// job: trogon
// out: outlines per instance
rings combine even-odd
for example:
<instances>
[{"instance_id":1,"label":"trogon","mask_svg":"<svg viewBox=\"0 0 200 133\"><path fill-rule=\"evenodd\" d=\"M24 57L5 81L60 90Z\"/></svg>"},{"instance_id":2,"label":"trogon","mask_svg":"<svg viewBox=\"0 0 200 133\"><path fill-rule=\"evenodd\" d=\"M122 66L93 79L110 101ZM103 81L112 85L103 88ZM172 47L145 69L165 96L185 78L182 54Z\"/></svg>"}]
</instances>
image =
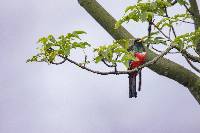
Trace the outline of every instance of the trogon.
<instances>
[{"instance_id":1,"label":"trogon","mask_svg":"<svg viewBox=\"0 0 200 133\"><path fill-rule=\"evenodd\" d=\"M130 46L128 50L128 51L132 53L132 54L135 58L134 60L130 60L129 63L129 68L127 69L131 70L138 67L143 64L144 64L146 56L146 52L145 49L143 45L143 40L139 38L134 40L133 45ZM139 92L141 88L141 71L138 72L134 72L129 74L129 98L135 97L135 98L137 97L136 84L136 77L138 74L139 72Z\"/></svg>"}]
</instances>

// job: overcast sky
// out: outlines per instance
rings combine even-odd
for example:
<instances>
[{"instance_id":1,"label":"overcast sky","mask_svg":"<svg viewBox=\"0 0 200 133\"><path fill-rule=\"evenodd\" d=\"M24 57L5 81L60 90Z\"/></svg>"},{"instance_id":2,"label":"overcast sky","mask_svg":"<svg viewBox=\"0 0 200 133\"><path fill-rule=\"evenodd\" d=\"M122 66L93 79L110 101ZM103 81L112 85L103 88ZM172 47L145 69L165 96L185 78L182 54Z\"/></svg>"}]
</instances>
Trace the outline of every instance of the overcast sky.
<instances>
[{"instance_id":1,"label":"overcast sky","mask_svg":"<svg viewBox=\"0 0 200 133\"><path fill-rule=\"evenodd\" d=\"M97 24L89 14L78 4L77 0L0 0L0 47L1 45L0 59L0 133L134 133L199 133L200 127L200 109L199 105L187 89L178 83L167 78L159 75L146 68L143 70L143 85L142 90L138 95L138 99L128 99L128 80L127 76L103 76L95 75L80 69L68 63L58 66L48 65L44 63L35 63L25 64L27 58L36 53L37 41L39 37L51 34L59 35L79 29L87 31L88 34L83 38L94 45L110 44L113 40L109 34ZM134 0L98 0L114 17L118 19L123 15L123 11L125 7L134 3ZM125 25L134 36L139 37L146 34L146 27L142 25L131 24ZM194 28L186 24L179 28L179 32L184 32L189 31ZM184 66L189 68L182 57L177 56L176 61ZM169 56L170 59L176 59Z\"/></svg>"}]
</instances>

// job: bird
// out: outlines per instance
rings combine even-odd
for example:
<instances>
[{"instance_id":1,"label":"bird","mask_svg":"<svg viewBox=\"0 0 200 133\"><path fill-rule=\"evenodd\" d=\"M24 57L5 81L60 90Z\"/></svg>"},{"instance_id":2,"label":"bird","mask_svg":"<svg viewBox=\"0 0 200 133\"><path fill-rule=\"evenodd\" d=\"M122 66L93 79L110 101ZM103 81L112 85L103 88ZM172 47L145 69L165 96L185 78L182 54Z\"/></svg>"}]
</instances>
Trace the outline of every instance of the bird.
<instances>
[{"instance_id":1,"label":"bird","mask_svg":"<svg viewBox=\"0 0 200 133\"><path fill-rule=\"evenodd\" d=\"M145 49L143 45L143 40L140 38L135 38L137 39L133 40L133 45L130 46L128 50L135 58L134 60L130 60L129 63L128 71L129 70L131 70L136 68L145 63L146 55L147 55ZM139 92L141 88L141 71L137 72L134 72L130 73L128 77L129 77L129 98L137 97L136 84L136 77L138 74L139 72L139 81L140 79L139 86L139 90L138 88Z\"/></svg>"}]
</instances>

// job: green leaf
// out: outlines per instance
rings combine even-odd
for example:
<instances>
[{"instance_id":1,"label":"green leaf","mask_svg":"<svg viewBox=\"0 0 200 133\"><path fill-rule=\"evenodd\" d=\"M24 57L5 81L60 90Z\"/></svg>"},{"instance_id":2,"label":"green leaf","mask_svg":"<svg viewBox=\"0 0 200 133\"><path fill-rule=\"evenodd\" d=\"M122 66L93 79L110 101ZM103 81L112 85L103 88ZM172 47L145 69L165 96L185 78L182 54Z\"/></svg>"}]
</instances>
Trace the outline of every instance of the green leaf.
<instances>
[{"instance_id":1,"label":"green leaf","mask_svg":"<svg viewBox=\"0 0 200 133\"><path fill-rule=\"evenodd\" d=\"M39 38L38 43L46 44L48 40L47 39L46 37L41 37L43 38Z\"/></svg>"},{"instance_id":2,"label":"green leaf","mask_svg":"<svg viewBox=\"0 0 200 133\"><path fill-rule=\"evenodd\" d=\"M102 56L97 56L95 59L95 63L99 63L103 58Z\"/></svg>"},{"instance_id":3,"label":"green leaf","mask_svg":"<svg viewBox=\"0 0 200 133\"><path fill-rule=\"evenodd\" d=\"M136 7L134 6L129 6L125 9L125 13L129 11L130 10L132 10Z\"/></svg>"},{"instance_id":4,"label":"green leaf","mask_svg":"<svg viewBox=\"0 0 200 133\"><path fill-rule=\"evenodd\" d=\"M181 5L186 5L184 4L188 5L188 3L184 0L177 0L177 2Z\"/></svg>"},{"instance_id":5,"label":"green leaf","mask_svg":"<svg viewBox=\"0 0 200 133\"><path fill-rule=\"evenodd\" d=\"M72 34L88 34L84 31L80 31L82 30L78 31L73 31Z\"/></svg>"},{"instance_id":6,"label":"green leaf","mask_svg":"<svg viewBox=\"0 0 200 133\"><path fill-rule=\"evenodd\" d=\"M29 63L30 62L34 62L38 61L38 56L32 56L32 58L26 60L28 61L25 62Z\"/></svg>"},{"instance_id":7,"label":"green leaf","mask_svg":"<svg viewBox=\"0 0 200 133\"><path fill-rule=\"evenodd\" d=\"M53 35L50 35L46 38L49 40L53 43L57 42L56 41Z\"/></svg>"}]
</instances>

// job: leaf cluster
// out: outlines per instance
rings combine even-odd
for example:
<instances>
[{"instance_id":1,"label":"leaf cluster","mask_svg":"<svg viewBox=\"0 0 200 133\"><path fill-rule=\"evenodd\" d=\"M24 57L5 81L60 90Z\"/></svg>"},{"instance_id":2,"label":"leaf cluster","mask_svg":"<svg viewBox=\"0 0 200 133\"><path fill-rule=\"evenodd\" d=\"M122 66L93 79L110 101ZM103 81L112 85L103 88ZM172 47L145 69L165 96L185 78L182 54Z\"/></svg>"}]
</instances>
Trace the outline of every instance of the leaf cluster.
<instances>
[{"instance_id":1,"label":"leaf cluster","mask_svg":"<svg viewBox=\"0 0 200 133\"><path fill-rule=\"evenodd\" d=\"M143 37L144 41L147 46L157 44L162 44L167 45L170 43L168 42L175 44L180 50L183 49L191 48L196 49L196 46L200 40L199 30L197 30L193 32L187 33L177 36L175 32L174 25L179 23L182 22L186 22L192 24L193 19L192 18L192 14L187 10L191 7L186 6L190 6L188 2L185 0L138 0L136 4L132 6L128 6L125 10L125 13L123 17L116 23L115 28L117 28L121 26L124 22L128 22L132 20L136 22L148 22L149 26L154 26L154 29L150 31L150 35L149 33L148 36ZM186 8L185 13L178 13L172 16L169 16L167 10L169 8L173 9L172 7L176 5L177 4L179 4L179 8L181 6L186 7ZM169 29L169 35L165 34L167 29ZM172 40L171 35L172 29L174 36ZM157 16L159 17L154 17Z\"/></svg>"},{"instance_id":2,"label":"leaf cluster","mask_svg":"<svg viewBox=\"0 0 200 133\"><path fill-rule=\"evenodd\" d=\"M154 31L151 31L149 35L143 38L145 45L149 46L149 44L161 44L167 45L171 42L176 45L181 49L190 47L195 48L195 44L200 41L199 39L200 33L200 29L194 32L183 34L184 35L175 36L173 40L168 37L161 35L163 28L167 28L171 29L175 23L186 20L190 19L191 21L191 16L188 12L180 14L176 14L170 18L167 13L167 8L174 6L173 0L148 0L146 1L142 0L138 0L137 4L132 6L128 6L125 10L125 15L115 24L115 28L117 28L123 23L132 20L136 22L154 22L155 16L159 16L160 20L154 25ZM68 58L73 50L78 48L85 49L91 46L90 44L81 40L80 35L87 33L83 31L73 31L75 32L65 34L67 35L62 35L57 38L52 35L46 36L48 37L43 37L38 40L40 47L38 47L39 53L26 61L30 62L46 62L50 64L55 61L57 57ZM132 40L128 40L122 39L123 40L118 40L109 45L104 45L94 48L95 57L93 59L96 64L102 61L111 64L111 66L116 66L117 63L122 63L128 67L128 62L131 60L136 60L132 53L128 51L129 45L133 44ZM185 0L175 0L180 5L189 5ZM83 65L90 63L86 58ZM87 57L87 55L84 56Z\"/></svg>"},{"instance_id":3,"label":"leaf cluster","mask_svg":"<svg viewBox=\"0 0 200 133\"><path fill-rule=\"evenodd\" d=\"M156 15L160 16L164 16L165 14L165 8L168 7L172 6L172 4L167 0L153 0L146 2L142 2L142 0L138 0L137 4L136 4L132 6L128 6L125 10L125 15L116 23L115 28L118 28L121 24L125 22L130 22L128 21L132 20L136 22L140 22L139 21L143 22L147 22L151 21L154 17Z\"/></svg>"},{"instance_id":4,"label":"leaf cluster","mask_svg":"<svg viewBox=\"0 0 200 133\"><path fill-rule=\"evenodd\" d=\"M70 56L71 50L79 48L84 49L91 46L89 43L81 41L80 36L82 34L86 34L86 32L82 31L74 31L74 32L66 34L67 35L62 35L57 38L56 38L52 35L48 35L47 37L43 37L38 40L38 42L40 45L40 47L36 48L39 50L39 54L38 54L27 60L27 62L34 62L32 61L40 62L44 61L50 63L54 61L58 56L66 57Z\"/></svg>"},{"instance_id":5,"label":"leaf cluster","mask_svg":"<svg viewBox=\"0 0 200 133\"><path fill-rule=\"evenodd\" d=\"M169 28L173 26L173 24L178 24L178 22L185 21L186 20L190 20L190 22L192 17L189 13L186 13L182 14L177 14L172 17L166 17L162 18L159 22L157 22L156 26L161 30L165 27L169 27Z\"/></svg>"},{"instance_id":6,"label":"leaf cluster","mask_svg":"<svg viewBox=\"0 0 200 133\"><path fill-rule=\"evenodd\" d=\"M149 36L145 36L144 39L143 37L144 45L148 46L149 44L154 45L160 45L158 44L168 45L168 40L166 38L159 36L158 37L159 32L155 32L151 33L152 34L148 37Z\"/></svg>"},{"instance_id":7,"label":"leaf cluster","mask_svg":"<svg viewBox=\"0 0 200 133\"><path fill-rule=\"evenodd\" d=\"M105 45L99 46L99 47L94 49L94 52L97 54L95 58L94 59L95 63L99 63L100 61L105 60L107 62L113 64L111 65L115 65L117 63L122 63L126 66L128 67L127 65L128 61L133 60L135 59L133 55L134 54L128 51L130 40L116 40L118 41L114 41L111 45Z\"/></svg>"},{"instance_id":8,"label":"leaf cluster","mask_svg":"<svg viewBox=\"0 0 200 133\"><path fill-rule=\"evenodd\" d=\"M173 43L178 45L178 46L182 51L182 49L193 48L194 48L195 50L196 46L200 40L200 27L199 29L193 32L187 33L181 35L176 37L173 41Z\"/></svg>"}]
</instances>

